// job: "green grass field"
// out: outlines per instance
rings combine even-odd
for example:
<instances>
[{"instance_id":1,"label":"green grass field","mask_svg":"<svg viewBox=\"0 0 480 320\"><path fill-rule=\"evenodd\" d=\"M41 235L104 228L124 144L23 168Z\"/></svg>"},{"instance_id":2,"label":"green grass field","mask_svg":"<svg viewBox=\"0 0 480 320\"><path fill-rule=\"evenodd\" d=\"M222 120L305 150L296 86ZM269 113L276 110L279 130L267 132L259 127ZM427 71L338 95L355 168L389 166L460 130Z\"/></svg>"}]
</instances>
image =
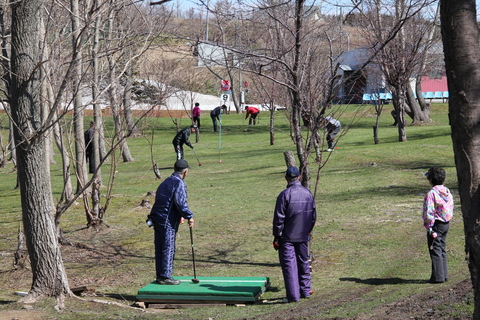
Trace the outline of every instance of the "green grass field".
<instances>
[{"instance_id":1,"label":"green grass field","mask_svg":"<svg viewBox=\"0 0 480 320\"><path fill-rule=\"evenodd\" d=\"M456 206L448 240L450 280L438 288L459 282L469 277L465 260L463 228L446 105L434 104L432 108L433 124L407 127L407 142L399 143L397 127L391 127L390 106L386 107L382 116L379 133L380 144L373 144L374 111L371 106L348 107L340 119L348 131L338 143L338 148L321 171L317 199L318 221L313 234L312 249L315 257L312 276L315 293L310 300L298 303L304 308L316 308L315 319L355 316L410 295L428 291L431 285L422 283L430 277L430 263L421 216L423 197L430 187L423 174L430 166L441 166L447 170L446 184L454 194ZM202 115L202 130L199 143L195 147L201 167L189 147L184 150L191 169L187 178L190 208L195 214L196 225L194 229L197 276L269 276L273 287L261 297L269 303L242 307L221 307L186 309L155 312L143 312L79 300L69 300L65 311L57 314L50 299L34 307L46 319L155 319L160 316L170 319L242 319L263 316L292 308L291 304L273 303L285 295L277 254L272 248L271 223L276 196L286 185L283 175L285 168L283 152L289 150L295 151L284 114L276 112L275 146L269 144L268 112L262 112L258 126L248 127L241 114L224 115L220 151L218 134L213 133L209 115ZM171 142L176 130L169 118L156 118L141 123L145 137L130 139L127 143L136 162L119 164L112 202L105 215L107 225L97 230L85 230L86 221L81 202L71 207L63 216L61 226L68 240L85 244L90 250L64 247L64 259L71 286L94 284L101 299L132 305L138 290L154 279L153 232L144 222L149 210L139 206L143 199L155 200L146 196L147 192L156 190L159 183L151 169L149 142L154 128L154 157L164 178L172 173L175 155ZM0 250L0 310L21 309L14 291L28 291L32 274L27 270L12 270L13 256L17 243L17 231L21 224L19 192L14 189L16 176L10 163L0 170L1 223ZM174 276L193 276L189 232L186 224L179 229ZM60 197L61 175L59 163L51 166L55 200ZM1 127L2 135L7 136L5 118L2 114ZM365 115L357 121L351 120L360 108ZM105 184L108 178L109 162L103 170ZM312 158L312 173L317 170ZM188 125L188 119L183 119L184 127ZM473 308L467 305L458 308Z\"/></svg>"}]
</instances>

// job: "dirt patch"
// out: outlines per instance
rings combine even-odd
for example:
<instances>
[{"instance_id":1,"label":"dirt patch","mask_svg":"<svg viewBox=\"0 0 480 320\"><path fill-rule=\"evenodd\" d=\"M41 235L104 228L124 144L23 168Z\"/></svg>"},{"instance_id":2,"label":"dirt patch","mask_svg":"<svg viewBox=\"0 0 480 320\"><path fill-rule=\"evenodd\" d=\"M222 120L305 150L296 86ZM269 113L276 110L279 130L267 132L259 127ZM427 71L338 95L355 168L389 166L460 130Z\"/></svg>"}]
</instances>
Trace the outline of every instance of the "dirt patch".
<instances>
[{"instance_id":1,"label":"dirt patch","mask_svg":"<svg viewBox=\"0 0 480 320\"><path fill-rule=\"evenodd\" d=\"M454 284L450 287L441 286L443 287L434 288L431 292L413 295L397 301L380 306L372 310L368 311L368 314L362 314L352 317L338 317L326 318L325 315L330 309L340 305L345 302L359 299L362 295L362 291L353 292L348 296L344 296L340 299L328 301L318 301L314 299L314 296L307 302L296 304L292 304L292 308L267 315L253 318L257 320L263 319L276 320L311 319L350 320L396 320L403 319L426 320L463 320L474 319L470 311L458 307L467 304L473 304L473 294L472 285L470 280L465 280L459 283Z\"/></svg>"},{"instance_id":2,"label":"dirt patch","mask_svg":"<svg viewBox=\"0 0 480 320\"><path fill-rule=\"evenodd\" d=\"M399 301L382 306L378 308L367 317L360 317L355 319L369 320L378 319L405 319L428 320L432 319L443 320L452 320L456 319L460 320L473 319L472 315L466 310L460 311L457 306L467 303L473 303L473 292L472 285L470 280L465 280L449 288L444 288L425 294L420 294L411 296Z\"/></svg>"},{"instance_id":3,"label":"dirt patch","mask_svg":"<svg viewBox=\"0 0 480 320\"><path fill-rule=\"evenodd\" d=\"M27 310L2 310L0 313L0 320L38 320L42 319L42 315L39 313L35 311Z\"/></svg>"}]
</instances>

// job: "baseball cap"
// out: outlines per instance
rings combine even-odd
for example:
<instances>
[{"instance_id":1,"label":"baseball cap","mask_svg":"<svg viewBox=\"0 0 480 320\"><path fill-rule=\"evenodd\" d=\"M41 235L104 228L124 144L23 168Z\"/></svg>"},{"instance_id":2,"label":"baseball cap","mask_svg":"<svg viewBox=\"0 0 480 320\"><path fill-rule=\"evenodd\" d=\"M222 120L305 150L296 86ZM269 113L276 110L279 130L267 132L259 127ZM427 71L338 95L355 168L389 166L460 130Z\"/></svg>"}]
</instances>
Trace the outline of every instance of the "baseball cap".
<instances>
[{"instance_id":1,"label":"baseball cap","mask_svg":"<svg viewBox=\"0 0 480 320\"><path fill-rule=\"evenodd\" d=\"M197 129L197 126L193 124L189 127L192 128Z\"/></svg>"},{"instance_id":2,"label":"baseball cap","mask_svg":"<svg viewBox=\"0 0 480 320\"><path fill-rule=\"evenodd\" d=\"M179 159L181 160L177 160L174 165L174 169L175 171L179 171L188 168L190 168L187 161L183 159Z\"/></svg>"},{"instance_id":3,"label":"baseball cap","mask_svg":"<svg viewBox=\"0 0 480 320\"><path fill-rule=\"evenodd\" d=\"M287 177L294 178L300 176L300 173L298 168L294 166L290 166L285 172L285 176Z\"/></svg>"}]
</instances>

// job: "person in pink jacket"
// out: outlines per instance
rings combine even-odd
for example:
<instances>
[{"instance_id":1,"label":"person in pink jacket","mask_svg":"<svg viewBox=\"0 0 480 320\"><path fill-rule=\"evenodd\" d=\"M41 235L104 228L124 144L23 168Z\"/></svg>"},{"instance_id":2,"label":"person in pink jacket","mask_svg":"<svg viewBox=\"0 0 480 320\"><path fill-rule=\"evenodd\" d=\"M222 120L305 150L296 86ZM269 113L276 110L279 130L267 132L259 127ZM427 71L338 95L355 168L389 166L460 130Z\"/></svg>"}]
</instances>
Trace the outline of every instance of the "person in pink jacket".
<instances>
[{"instance_id":1,"label":"person in pink jacket","mask_svg":"<svg viewBox=\"0 0 480 320\"><path fill-rule=\"evenodd\" d=\"M452 194L448 188L443 185L446 175L445 170L437 167L431 167L425 175L433 188L427 193L424 199L423 211L422 216L427 233L427 241L431 260L432 272L428 283L442 283L448 280L448 271L446 247L446 239L449 228L449 221L452 219L454 206Z\"/></svg>"},{"instance_id":2,"label":"person in pink jacket","mask_svg":"<svg viewBox=\"0 0 480 320\"><path fill-rule=\"evenodd\" d=\"M199 104L200 103L196 102L194 107L192 111L192 119L193 125L197 125L195 126L200 129L200 114L201 116Z\"/></svg>"}]
</instances>

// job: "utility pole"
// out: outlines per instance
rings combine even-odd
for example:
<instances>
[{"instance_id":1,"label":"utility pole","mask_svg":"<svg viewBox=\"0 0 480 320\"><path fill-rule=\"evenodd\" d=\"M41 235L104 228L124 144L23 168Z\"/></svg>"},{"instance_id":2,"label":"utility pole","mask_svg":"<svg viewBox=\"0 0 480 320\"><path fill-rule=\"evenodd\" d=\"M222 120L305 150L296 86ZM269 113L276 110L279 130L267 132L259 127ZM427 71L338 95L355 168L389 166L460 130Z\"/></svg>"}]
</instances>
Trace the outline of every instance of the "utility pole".
<instances>
[{"instance_id":1,"label":"utility pole","mask_svg":"<svg viewBox=\"0 0 480 320\"><path fill-rule=\"evenodd\" d=\"M209 28L209 1L207 1L206 10L206 30L205 41L208 42Z\"/></svg>"}]
</instances>

